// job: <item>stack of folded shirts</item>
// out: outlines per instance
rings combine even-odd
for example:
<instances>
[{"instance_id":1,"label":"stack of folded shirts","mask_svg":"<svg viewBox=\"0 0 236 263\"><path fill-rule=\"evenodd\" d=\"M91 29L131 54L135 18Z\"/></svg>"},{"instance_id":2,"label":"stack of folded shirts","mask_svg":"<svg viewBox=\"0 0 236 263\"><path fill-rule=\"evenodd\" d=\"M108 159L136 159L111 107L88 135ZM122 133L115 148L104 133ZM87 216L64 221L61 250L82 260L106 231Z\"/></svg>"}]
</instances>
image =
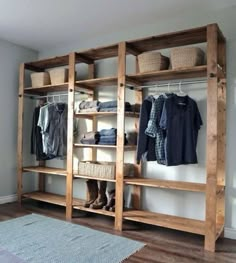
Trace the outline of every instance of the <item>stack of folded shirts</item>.
<instances>
[{"instance_id":1,"label":"stack of folded shirts","mask_svg":"<svg viewBox=\"0 0 236 263\"><path fill-rule=\"evenodd\" d=\"M102 112L116 112L117 110L117 100L113 101L101 102L99 105L99 111ZM131 104L129 102L125 102L125 111L131 111Z\"/></svg>"},{"instance_id":2,"label":"stack of folded shirts","mask_svg":"<svg viewBox=\"0 0 236 263\"><path fill-rule=\"evenodd\" d=\"M100 102L96 100L92 101L83 101L79 104L79 108L80 112L97 112L99 108Z\"/></svg>"},{"instance_id":3,"label":"stack of folded shirts","mask_svg":"<svg viewBox=\"0 0 236 263\"><path fill-rule=\"evenodd\" d=\"M80 141L83 144L97 144L99 140L99 133L97 132L88 132L84 134L83 135Z\"/></svg>"},{"instance_id":4,"label":"stack of folded shirts","mask_svg":"<svg viewBox=\"0 0 236 263\"><path fill-rule=\"evenodd\" d=\"M116 145L117 129L115 128L112 128L108 129L103 129L100 131L99 132L99 139L98 144L109 145Z\"/></svg>"}]
</instances>

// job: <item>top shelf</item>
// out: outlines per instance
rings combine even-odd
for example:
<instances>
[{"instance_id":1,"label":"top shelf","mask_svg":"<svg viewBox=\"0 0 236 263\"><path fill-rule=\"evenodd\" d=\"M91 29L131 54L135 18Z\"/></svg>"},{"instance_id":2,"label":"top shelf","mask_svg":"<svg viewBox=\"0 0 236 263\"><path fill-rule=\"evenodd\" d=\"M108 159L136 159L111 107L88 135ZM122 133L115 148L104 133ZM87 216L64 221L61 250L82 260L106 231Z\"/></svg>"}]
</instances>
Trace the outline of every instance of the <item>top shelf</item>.
<instances>
[{"instance_id":1,"label":"top shelf","mask_svg":"<svg viewBox=\"0 0 236 263\"><path fill-rule=\"evenodd\" d=\"M205 27L200 27L192 29L179 31L160 35L156 36L153 36L141 39L131 41L127 41L127 46L136 53L136 55L147 51L163 49L181 46L200 43L206 42L207 38L207 26L203 26Z\"/></svg>"}]
</instances>

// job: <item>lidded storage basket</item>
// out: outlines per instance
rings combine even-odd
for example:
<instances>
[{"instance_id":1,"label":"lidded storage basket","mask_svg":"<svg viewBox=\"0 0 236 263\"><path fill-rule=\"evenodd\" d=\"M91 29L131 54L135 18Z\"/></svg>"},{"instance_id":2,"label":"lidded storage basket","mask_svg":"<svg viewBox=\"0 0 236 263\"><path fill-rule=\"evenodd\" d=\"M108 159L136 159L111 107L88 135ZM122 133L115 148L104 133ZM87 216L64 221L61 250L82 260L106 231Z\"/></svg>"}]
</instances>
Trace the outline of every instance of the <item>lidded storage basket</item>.
<instances>
[{"instance_id":1,"label":"lidded storage basket","mask_svg":"<svg viewBox=\"0 0 236 263\"><path fill-rule=\"evenodd\" d=\"M116 169L116 163L114 162L107 162L89 161L80 161L79 163L78 170L79 174L91 177L97 177L107 179L115 179ZM124 164L124 176L133 176L134 174L134 165L132 164L126 163L128 164Z\"/></svg>"},{"instance_id":2,"label":"lidded storage basket","mask_svg":"<svg viewBox=\"0 0 236 263\"><path fill-rule=\"evenodd\" d=\"M172 69L176 69L181 68L199 66L197 65L202 65L204 62L204 53L200 48L196 47L182 47L178 48L175 48L171 49L171 59Z\"/></svg>"},{"instance_id":3,"label":"lidded storage basket","mask_svg":"<svg viewBox=\"0 0 236 263\"><path fill-rule=\"evenodd\" d=\"M153 51L151 52L145 52L139 55L138 54L138 59L139 69L141 73L146 72L152 71L156 71L168 69L169 65L169 58L165 56L161 55L161 53L159 52Z\"/></svg>"},{"instance_id":4,"label":"lidded storage basket","mask_svg":"<svg viewBox=\"0 0 236 263\"><path fill-rule=\"evenodd\" d=\"M57 68L49 70L50 77L51 81L51 84L55 85L57 84L61 84L67 82L68 82L68 69L66 68Z\"/></svg>"},{"instance_id":5,"label":"lidded storage basket","mask_svg":"<svg viewBox=\"0 0 236 263\"><path fill-rule=\"evenodd\" d=\"M49 85L50 83L50 77L48 72L38 72L36 73L31 73L31 78L32 86L33 88L40 87L45 85Z\"/></svg>"}]
</instances>

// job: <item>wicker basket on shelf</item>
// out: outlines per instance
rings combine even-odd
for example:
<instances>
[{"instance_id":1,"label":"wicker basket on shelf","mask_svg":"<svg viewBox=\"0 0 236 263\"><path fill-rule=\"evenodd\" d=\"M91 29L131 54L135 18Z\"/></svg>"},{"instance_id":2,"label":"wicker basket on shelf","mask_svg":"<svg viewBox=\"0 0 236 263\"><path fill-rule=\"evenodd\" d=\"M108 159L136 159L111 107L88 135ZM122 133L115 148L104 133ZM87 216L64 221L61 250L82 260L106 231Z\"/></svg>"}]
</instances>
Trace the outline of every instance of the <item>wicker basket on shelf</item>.
<instances>
[{"instance_id":1,"label":"wicker basket on shelf","mask_svg":"<svg viewBox=\"0 0 236 263\"><path fill-rule=\"evenodd\" d=\"M78 172L80 175L84 175L86 176L99 178L110 179L115 179L116 169L116 163L114 162L107 162L89 161L80 161L79 164L78 168ZM124 164L124 176L133 176L134 174L134 165L132 164L126 163L128 164Z\"/></svg>"},{"instance_id":2,"label":"wicker basket on shelf","mask_svg":"<svg viewBox=\"0 0 236 263\"><path fill-rule=\"evenodd\" d=\"M181 48L175 48L171 49L171 61L172 69L176 69L181 68L199 66L197 65L202 65L204 62L204 53L200 48L196 47L187 47Z\"/></svg>"},{"instance_id":3,"label":"wicker basket on shelf","mask_svg":"<svg viewBox=\"0 0 236 263\"><path fill-rule=\"evenodd\" d=\"M51 81L51 84L55 85L57 84L61 84L67 82L68 82L68 69L66 68L57 68L49 70L50 77Z\"/></svg>"},{"instance_id":4,"label":"wicker basket on shelf","mask_svg":"<svg viewBox=\"0 0 236 263\"><path fill-rule=\"evenodd\" d=\"M146 72L163 70L168 69L169 65L169 58L165 56L164 56L159 52L153 51L151 52L145 52L139 55L138 56L138 61L139 69L141 73Z\"/></svg>"},{"instance_id":5,"label":"wicker basket on shelf","mask_svg":"<svg viewBox=\"0 0 236 263\"><path fill-rule=\"evenodd\" d=\"M33 88L40 87L45 85L49 85L50 83L50 77L48 72L38 72L36 73L31 73L31 78L32 86Z\"/></svg>"}]
</instances>

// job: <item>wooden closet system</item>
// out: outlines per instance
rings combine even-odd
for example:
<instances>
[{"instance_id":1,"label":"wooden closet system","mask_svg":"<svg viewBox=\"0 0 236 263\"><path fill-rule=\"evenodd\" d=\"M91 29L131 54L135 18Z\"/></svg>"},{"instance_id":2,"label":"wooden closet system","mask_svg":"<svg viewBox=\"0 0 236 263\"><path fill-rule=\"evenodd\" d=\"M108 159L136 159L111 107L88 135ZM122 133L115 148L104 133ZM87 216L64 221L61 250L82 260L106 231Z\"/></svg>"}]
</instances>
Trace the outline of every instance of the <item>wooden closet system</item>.
<instances>
[{"instance_id":1,"label":"wooden closet system","mask_svg":"<svg viewBox=\"0 0 236 263\"><path fill-rule=\"evenodd\" d=\"M218 237L223 234L224 228L225 204L225 140L226 98L226 48L225 39L217 24L209 24L207 26L130 41L123 42L116 44L80 52L73 52L68 55L61 56L28 63L20 64L19 87L18 136L18 199L21 204L22 199L29 198L59 205L66 207L66 219L71 220L73 209L83 210L91 212L115 217L115 229L121 231L123 219L180 230L205 236L205 250L215 251L215 243ZM135 146L124 146L125 116L136 118L135 125L137 130L138 122L138 114L125 113L125 90L128 84L138 87L145 84L155 83L157 81L198 78L206 77L208 83L207 94L207 114L206 183L199 183L161 180L144 178L141 173L141 167L137 165L139 170L134 178L123 178L124 150L135 151ZM38 166L23 167L23 128L24 94L33 94L42 95L54 91L68 91L68 123L67 156L67 169L47 168L45 162L40 161ZM92 149L92 158L96 160L96 150L102 148L116 150L116 180L109 180L115 183L116 191L116 212L102 210L97 210L83 207L83 201L73 198L73 178L88 178L73 170L73 150L77 147L87 147ZM205 221L197 220L155 213L141 210L141 187L150 187L172 189L205 193L206 210ZM153 72L143 73L138 73L137 55L143 52L201 43L206 42L207 65L185 68L177 70L173 69ZM85 118L93 120L93 129L96 130L97 116L104 117L110 115L117 115L117 127L118 133L116 146L74 144L73 139L73 118ZM95 98L94 92L97 87L117 85L118 113L85 113L74 114L75 91L82 91L88 93ZM69 82L58 85L49 85L36 88L25 87L25 71L43 71L47 68L69 65ZM118 75L113 77L94 78L95 61L118 56ZM52 174L66 177L66 196L63 196L45 192L45 174ZM22 174L27 172L34 172L39 174L38 192L22 193ZM133 204L132 209L123 210L123 194L125 185L133 185ZM75 76L75 67L76 63L86 63L88 67L88 79L76 81ZM136 63L137 73L126 75L126 56L130 54L136 56ZM142 89L133 89L137 103L142 103Z\"/></svg>"}]
</instances>

